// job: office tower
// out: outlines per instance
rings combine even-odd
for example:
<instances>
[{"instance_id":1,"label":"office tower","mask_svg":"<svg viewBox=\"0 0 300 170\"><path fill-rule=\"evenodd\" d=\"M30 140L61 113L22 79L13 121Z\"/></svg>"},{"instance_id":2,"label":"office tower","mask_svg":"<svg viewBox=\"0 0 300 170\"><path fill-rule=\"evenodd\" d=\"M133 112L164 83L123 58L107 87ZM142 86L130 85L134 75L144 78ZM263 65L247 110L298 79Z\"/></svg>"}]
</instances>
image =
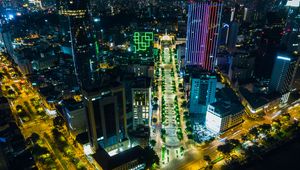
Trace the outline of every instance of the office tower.
<instances>
[{"instance_id":1,"label":"office tower","mask_svg":"<svg viewBox=\"0 0 300 170\"><path fill-rule=\"evenodd\" d=\"M238 81L239 82L246 82L252 78L253 78L255 65L255 57L250 55L248 52L240 51L241 52L236 52L233 54L232 63L229 72L229 77L232 82Z\"/></svg>"},{"instance_id":2,"label":"office tower","mask_svg":"<svg viewBox=\"0 0 300 170\"><path fill-rule=\"evenodd\" d=\"M208 104L209 104L215 101L215 97L216 89L217 79L215 75L208 74L206 73L201 74L192 75L192 76L190 80L191 87L190 96L190 105L189 109L190 113L197 114L195 115L203 114L205 115L207 108Z\"/></svg>"},{"instance_id":3,"label":"office tower","mask_svg":"<svg viewBox=\"0 0 300 170\"><path fill-rule=\"evenodd\" d=\"M12 39L10 31L5 22L2 22L1 18L0 20L0 48L3 48L4 51L8 53L11 57L14 57L14 50L13 48ZM16 59L14 58L15 60L16 62Z\"/></svg>"},{"instance_id":4,"label":"office tower","mask_svg":"<svg viewBox=\"0 0 300 170\"><path fill-rule=\"evenodd\" d=\"M275 61L275 64L274 64L270 82L269 89L270 92L279 92L280 94L284 94L289 92L291 89L294 78L296 73L297 67L299 63L299 58L295 58L291 56L285 55L278 55Z\"/></svg>"},{"instance_id":5,"label":"office tower","mask_svg":"<svg viewBox=\"0 0 300 170\"><path fill-rule=\"evenodd\" d=\"M79 134L85 132L86 132L87 128L86 114L86 110L82 101L75 100L74 98L70 98L70 99L63 100L63 106L62 108L64 117L65 117L67 124L70 130L75 134Z\"/></svg>"},{"instance_id":6,"label":"office tower","mask_svg":"<svg viewBox=\"0 0 300 170\"><path fill-rule=\"evenodd\" d=\"M228 41L230 28L229 29L229 24L225 23L222 23L222 25L220 29L219 44L220 46L225 45L227 45Z\"/></svg>"},{"instance_id":7,"label":"office tower","mask_svg":"<svg viewBox=\"0 0 300 170\"><path fill-rule=\"evenodd\" d=\"M185 65L198 65L202 67L207 70L213 70L215 65L215 60L218 47L218 39L220 30L220 26L222 9L222 0L205 0L207 1L195 2L190 2L188 10L188 17L186 51L186 56L185 61L186 59Z\"/></svg>"},{"instance_id":8,"label":"office tower","mask_svg":"<svg viewBox=\"0 0 300 170\"><path fill-rule=\"evenodd\" d=\"M86 107L87 111L88 131L89 138L90 144L95 152L99 146L105 149L117 144L124 140L127 136L126 125L125 103L126 105L124 87L115 83L113 87L92 91L83 91L84 100Z\"/></svg>"},{"instance_id":9,"label":"office tower","mask_svg":"<svg viewBox=\"0 0 300 170\"><path fill-rule=\"evenodd\" d=\"M89 11L89 0L79 0L73 1L63 0L59 0L57 6L58 4L58 9L60 14L68 17L70 30L70 36L72 49L75 72L80 86L84 89L90 88L94 86L97 79L96 69L97 67L96 44L91 18Z\"/></svg>"},{"instance_id":10,"label":"office tower","mask_svg":"<svg viewBox=\"0 0 300 170\"><path fill-rule=\"evenodd\" d=\"M137 82L136 80L132 88L132 100L133 120L133 129L136 130L139 125L148 127L151 114L151 79L149 78L138 78Z\"/></svg>"},{"instance_id":11,"label":"office tower","mask_svg":"<svg viewBox=\"0 0 300 170\"><path fill-rule=\"evenodd\" d=\"M299 7L300 3L300 0L298 2L298 6L295 6L291 5L291 1L289 4L290 4L288 7L288 13L287 20L281 41L282 44L287 47L287 51L291 53L299 53L300 51L300 43L299 45L300 39L300 28L299 30L300 24L299 17L298 17L300 13ZM296 2L295 4L297 4Z\"/></svg>"},{"instance_id":12,"label":"office tower","mask_svg":"<svg viewBox=\"0 0 300 170\"><path fill-rule=\"evenodd\" d=\"M231 51L234 50L236 47L237 40L238 36L239 28L239 23L235 22L231 22L230 25L229 30L228 43L227 45L230 51L231 49Z\"/></svg>"}]
</instances>

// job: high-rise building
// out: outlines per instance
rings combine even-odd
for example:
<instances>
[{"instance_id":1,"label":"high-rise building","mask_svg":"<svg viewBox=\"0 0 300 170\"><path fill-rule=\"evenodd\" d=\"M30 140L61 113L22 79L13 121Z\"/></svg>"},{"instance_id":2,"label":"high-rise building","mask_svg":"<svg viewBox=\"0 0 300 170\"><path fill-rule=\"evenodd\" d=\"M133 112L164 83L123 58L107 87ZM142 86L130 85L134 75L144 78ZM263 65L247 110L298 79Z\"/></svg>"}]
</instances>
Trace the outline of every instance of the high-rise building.
<instances>
[{"instance_id":1,"label":"high-rise building","mask_svg":"<svg viewBox=\"0 0 300 170\"><path fill-rule=\"evenodd\" d=\"M220 26L222 10L222 0L207 0L203 1L198 1L189 3L188 14L187 37L185 63L187 65L198 65L202 67L207 70L213 70L215 65L215 60L218 47L218 39L220 30Z\"/></svg>"},{"instance_id":2,"label":"high-rise building","mask_svg":"<svg viewBox=\"0 0 300 170\"><path fill-rule=\"evenodd\" d=\"M139 78L134 84L132 88L132 100L133 120L133 129L136 130L136 128L140 125L144 126L148 126L149 124L150 115L151 111L151 79L149 78Z\"/></svg>"},{"instance_id":3,"label":"high-rise building","mask_svg":"<svg viewBox=\"0 0 300 170\"><path fill-rule=\"evenodd\" d=\"M92 21L89 10L89 5L90 5L88 0L78 0L74 1L64 0L59 0L57 4L58 8L60 14L68 17L70 30L70 35L72 50L75 72L80 86L84 89L92 87L95 83L97 79L97 72L96 74L97 62L98 60L96 55L97 53L95 47L97 43L95 39L95 35L92 28L93 28Z\"/></svg>"},{"instance_id":4,"label":"high-rise building","mask_svg":"<svg viewBox=\"0 0 300 170\"><path fill-rule=\"evenodd\" d=\"M79 134L85 132L86 132L87 128L86 114L86 110L84 106L82 101L78 101L73 98L71 98L63 101L63 106L62 108L64 116L67 122L67 124L70 130L75 134Z\"/></svg>"},{"instance_id":5,"label":"high-rise building","mask_svg":"<svg viewBox=\"0 0 300 170\"><path fill-rule=\"evenodd\" d=\"M205 74L192 75L191 79L190 80L191 89L190 94L190 104L189 109L190 113L196 114L197 115L201 114L205 115L207 108L207 107L210 103L215 102L215 97L217 80L216 76L204 73Z\"/></svg>"},{"instance_id":6,"label":"high-rise building","mask_svg":"<svg viewBox=\"0 0 300 170\"><path fill-rule=\"evenodd\" d=\"M95 151L100 146L103 148L108 148L119 143L125 139L127 135L126 124L126 116L125 111L126 113L125 104L126 104L124 87L121 85L116 85L108 89L104 89L100 90L98 89L94 91L83 91L84 101L86 106L87 112L87 116L89 141L91 146Z\"/></svg>"},{"instance_id":7,"label":"high-rise building","mask_svg":"<svg viewBox=\"0 0 300 170\"><path fill-rule=\"evenodd\" d=\"M299 58L291 57L293 56L282 55L278 55L275 61L275 64L274 64L270 82L269 89L270 92L278 92L282 94L284 94L290 91L297 69L297 65L299 64Z\"/></svg>"},{"instance_id":8,"label":"high-rise building","mask_svg":"<svg viewBox=\"0 0 300 170\"><path fill-rule=\"evenodd\" d=\"M8 27L7 27L6 23L2 22L1 18L0 21L0 48L1 48L6 52L12 57L16 60L14 57L14 51L13 47L11 34Z\"/></svg>"},{"instance_id":9,"label":"high-rise building","mask_svg":"<svg viewBox=\"0 0 300 170\"><path fill-rule=\"evenodd\" d=\"M233 50L237 47L236 46L238 35L239 27L239 23L235 22L231 22L230 24L228 38L228 43L227 45L229 49L230 50L232 51Z\"/></svg>"}]
</instances>

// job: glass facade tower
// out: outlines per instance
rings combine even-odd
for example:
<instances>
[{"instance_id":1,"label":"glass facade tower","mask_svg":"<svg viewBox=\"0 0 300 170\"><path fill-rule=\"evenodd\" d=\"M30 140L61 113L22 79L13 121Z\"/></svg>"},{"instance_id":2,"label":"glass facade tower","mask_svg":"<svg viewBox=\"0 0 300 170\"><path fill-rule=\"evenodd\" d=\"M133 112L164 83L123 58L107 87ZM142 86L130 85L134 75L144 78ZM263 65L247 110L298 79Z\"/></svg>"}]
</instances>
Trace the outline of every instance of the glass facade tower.
<instances>
[{"instance_id":1,"label":"glass facade tower","mask_svg":"<svg viewBox=\"0 0 300 170\"><path fill-rule=\"evenodd\" d=\"M218 39L220 30L220 26L222 9L222 5L223 5L221 0L207 0L205 1L193 1L189 4L188 13L187 37L186 42L186 48L185 65L197 65L202 66L203 69L209 70L213 70L216 62L216 56L218 44Z\"/></svg>"}]
</instances>

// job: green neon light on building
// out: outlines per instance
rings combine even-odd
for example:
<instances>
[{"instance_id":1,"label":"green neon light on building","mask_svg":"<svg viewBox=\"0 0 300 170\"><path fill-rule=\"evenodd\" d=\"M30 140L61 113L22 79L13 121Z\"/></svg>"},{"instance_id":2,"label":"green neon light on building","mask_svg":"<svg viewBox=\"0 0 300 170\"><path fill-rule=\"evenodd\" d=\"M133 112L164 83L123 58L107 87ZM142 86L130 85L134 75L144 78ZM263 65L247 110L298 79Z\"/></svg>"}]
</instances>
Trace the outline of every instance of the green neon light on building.
<instances>
[{"instance_id":1,"label":"green neon light on building","mask_svg":"<svg viewBox=\"0 0 300 170\"><path fill-rule=\"evenodd\" d=\"M136 52L140 52L147 51L151 46L153 43L154 37L153 32L135 32L134 35L133 39L134 43L134 50L135 54Z\"/></svg>"},{"instance_id":2,"label":"green neon light on building","mask_svg":"<svg viewBox=\"0 0 300 170\"><path fill-rule=\"evenodd\" d=\"M96 55L98 56L100 52L99 51L99 46L96 40L95 43Z\"/></svg>"},{"instance_id":3,"label":"green neon light on building","mask_svg":"<svg viewBox=\"0 0 300 170\"><path fill-rule=\"evenodd\" d=\"M158 49L156 48L153 49L153 53L156 57L158 54Z\"/></svg>"},{"instance_id":4,"label":"green neon light on building","mask_svg":"<svg viewBox=\"0 0 300 170\"><path fill-rule=\"evenodd\" d=\"M99 50L99 46L97 40L96 41L97 36L94 34L95 43L95 47L96 55L98 56L100 52Z\"/></svg>"}]
</instances>

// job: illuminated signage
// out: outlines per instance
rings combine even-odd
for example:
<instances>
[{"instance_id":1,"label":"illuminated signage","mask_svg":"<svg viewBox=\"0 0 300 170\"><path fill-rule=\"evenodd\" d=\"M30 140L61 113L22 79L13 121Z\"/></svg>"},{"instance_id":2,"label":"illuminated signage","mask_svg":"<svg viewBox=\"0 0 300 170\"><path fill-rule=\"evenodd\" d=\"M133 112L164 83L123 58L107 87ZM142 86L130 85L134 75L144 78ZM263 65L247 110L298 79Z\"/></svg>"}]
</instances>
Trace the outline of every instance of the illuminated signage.
<instances>
[{"instance_id":1,"label":"illuminated signage","mask_svg":"<svg viewBox=\"0 0 300 170\"><path fill-rule=\"evenodd\" d=\"M286 5L286 6L293 7L299 7L300 5L300 0L288 0L288 1Z\"/></svg>"},{"instance_id":2,"label":"illuminated signage","mask_svg":"<svg viewBox=\"0 0 300 170\"><path fill-rule=\"evenodd\" d=\"M135 54L137 52L141 52L146 51L150 48L153 43L154 37L153 32L135 32L134 35L133 39L134 43L134 50Z\"/></svg>"},{"instance_id":3,"label":"illuminated signage","mask_svg":"<svg viewBox=\"0 0 300 170\"><path fill-rule=\"evenodd\" d=\"M291 59L287 57L278 56L277 59L286 60L287 61L291 61Z\"/></svg>"}]
</instances>

